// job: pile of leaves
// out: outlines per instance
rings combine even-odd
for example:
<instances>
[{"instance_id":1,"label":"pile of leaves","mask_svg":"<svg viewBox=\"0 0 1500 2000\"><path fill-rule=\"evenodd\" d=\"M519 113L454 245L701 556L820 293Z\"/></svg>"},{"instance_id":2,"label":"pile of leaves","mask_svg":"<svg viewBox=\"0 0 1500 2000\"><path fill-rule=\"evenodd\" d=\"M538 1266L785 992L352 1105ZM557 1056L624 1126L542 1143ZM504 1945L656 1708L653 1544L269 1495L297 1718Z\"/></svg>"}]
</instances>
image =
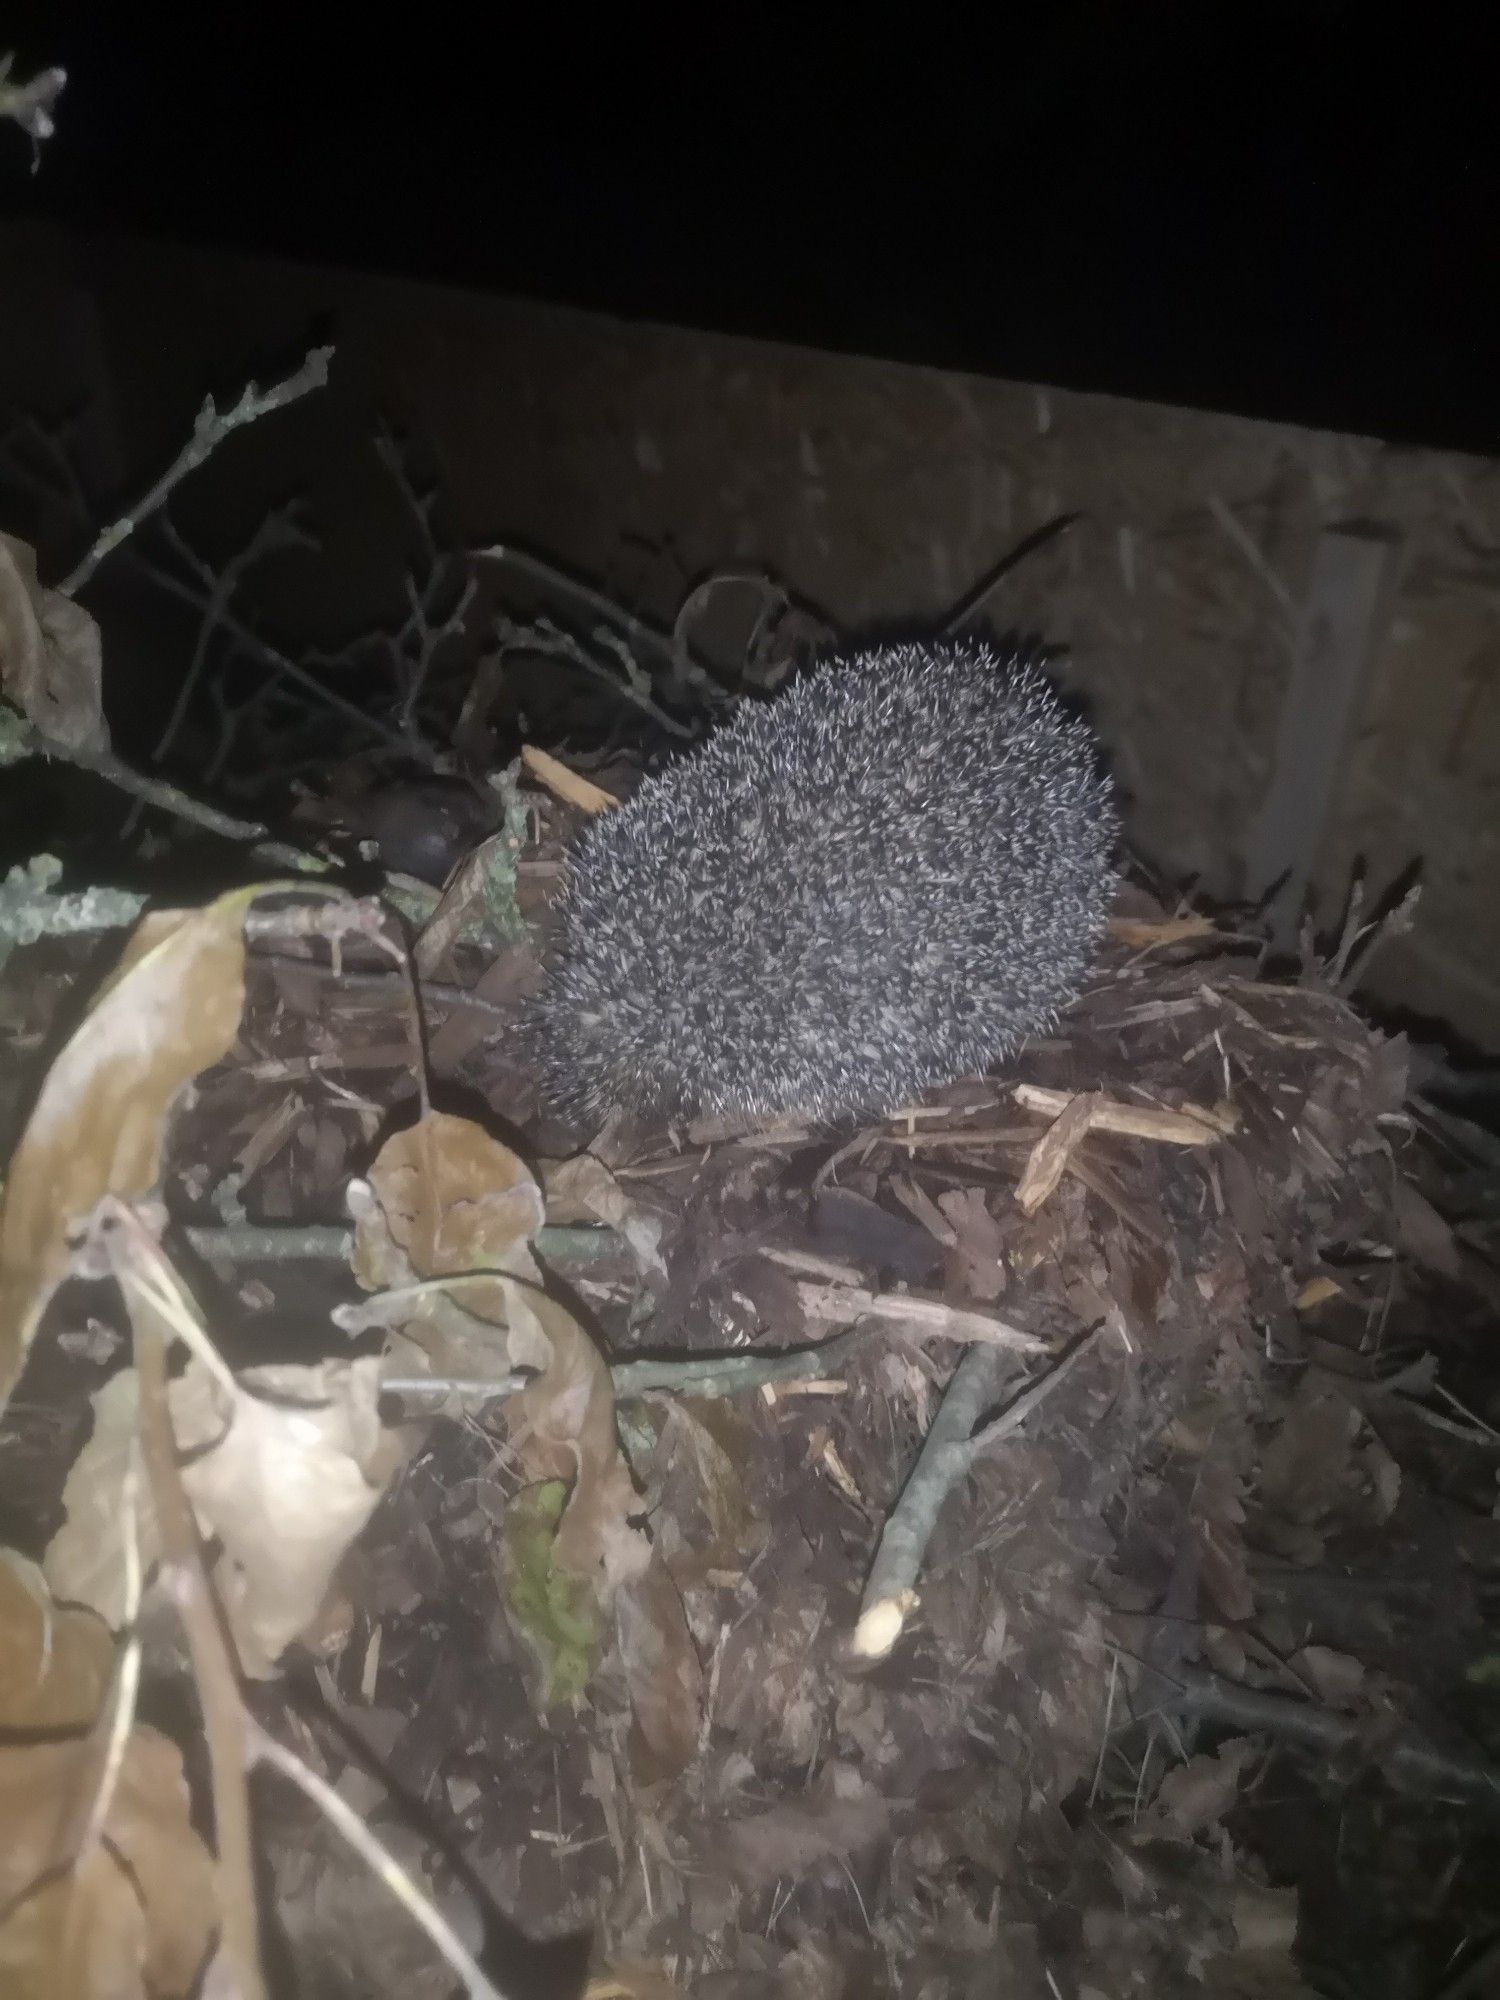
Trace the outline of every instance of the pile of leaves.
<instances>
[{"instance_id":1,"label":"pile of leaves","mask_svg":"<svg viewBox=\"0 0 1500 2000\"><path fill-rule=\"evenodd\" d=\"M417 990L385 911L334 894L270 889L144 920L97 993L56 942L10 960L5 1032L35 1078L0 1209L0 1374L11 1394L0 1453L3 1885L0 1945L8 1992L151 1995L432 1991L663 1994L1253 1993L1423 1993L1482 1955L1496 1811L1494 1661L1482 1593L1495 1562L1493 1398L1493 1271L1484 1221L1450 1229L1418 1182L1451 1195L1456 1127L1424 1140L1408 1100L1404 1046L1364 1024L1323 966L1269 978L1257 941L1126 892L1099 972L1070 1018L998 1080L970 1082L863 1132L610 1129L562 1149L504 1060L504 997L525 987L535 946L486 949L437 907Z\"/></svg>"}]
</instances>

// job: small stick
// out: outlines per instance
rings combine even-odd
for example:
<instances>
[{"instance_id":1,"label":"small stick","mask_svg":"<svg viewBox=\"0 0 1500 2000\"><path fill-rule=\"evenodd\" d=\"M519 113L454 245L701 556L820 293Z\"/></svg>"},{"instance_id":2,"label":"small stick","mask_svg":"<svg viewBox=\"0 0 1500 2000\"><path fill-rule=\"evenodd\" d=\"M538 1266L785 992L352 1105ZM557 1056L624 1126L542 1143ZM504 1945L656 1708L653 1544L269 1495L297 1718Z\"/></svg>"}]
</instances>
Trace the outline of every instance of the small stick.
<instances>
[{"instance_id":1,"label":"small stick","mask_svg":"<svg viewBox=\"0 0 1500 2000\"><path fill-rule=\"evenodd\" d=\"M330 346L311 350L297 371L264 392L247 383L235 405L221 413L209 395L197 414L191 437L176 458L131 511L122 515L100 533L91 550L59 586L64 595L75 596L89 581L100 564L133 533L135 529L161 507L180 481L200 466L233 431L327 384L328 364L335 350Z\"/></svg>"},{"instance_id":2,"label":"small stick","mask_svg":"<svg viewBox=\"0 0 1500 2000\"><path fill-rule=\"evenodd\" d=\"M248 1747L255 1761L272 1766L304 1793L427 1936L439 1953L463 1982L470 2000L505 2000L504 1994L485 1974L453 1930L390 1853L334 1788L248 1716L245 1724Z\"/></svg>"},{"instance_id":3,"label":"small stick","mask_svg":"<svg viewBox=\"0 0 1500 2000\"><path fill-rule=\"evenodd\" d=\"M906 1485L885 1524L867 1580L859 1617L850 1644L854 1657L874 1662L889 1655L918 1601L915 1582L943 1504L983 1451L1020 1428L1098 1340L1102 1322L1079 1337L1046 1373L1022 1391L996 1419L976 1433L978 1416L1007 1380L1008 1364L999 1349L975 1345L956 1368Z\"/></svg>"}]
</instances>

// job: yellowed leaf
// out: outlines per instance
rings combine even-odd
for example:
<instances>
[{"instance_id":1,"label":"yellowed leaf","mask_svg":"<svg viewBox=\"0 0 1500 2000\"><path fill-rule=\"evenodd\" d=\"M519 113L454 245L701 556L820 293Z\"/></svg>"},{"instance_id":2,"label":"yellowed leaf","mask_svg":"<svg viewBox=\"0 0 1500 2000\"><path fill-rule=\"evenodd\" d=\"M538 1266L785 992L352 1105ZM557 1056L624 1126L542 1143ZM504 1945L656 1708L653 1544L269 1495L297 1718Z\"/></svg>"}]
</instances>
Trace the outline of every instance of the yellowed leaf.
<instances>
[{"instance_id":1,"label":"yellowed leaf","mask_svg":"<svg viewBox=\"0 0 1500 2000\"><path fill-rule=\"evenodd\" d=\"M211 1856L189 1821L187 1789L177 1748L154 1730L137 1727L128 1742L100 1837L75 1862L71 1847L86 1827L98 1772L97 1750L83 1740L0 1750L0 1902L8 1912L0 1926L0 1991L10 2000L182 2000L193 1991L217 1924L215 1873Z\"/></svg>"},{"instance_id":2,"label":"yellowed leaf","mask_svg":"<svg viewBox=\"0 0 1500 2000\"><path fill-rule=\"evenodd\" d=\"M42 1312L67 1270L69 1230L109 1192L136 1201L152 1193L159 1178L166 1120L183 1087L198 1073L225 1056L234 1041L243 1004L243 920L258 890L241 889L198 911L151 914L138 925L113 976L101 990L87 1016L52 1065L13 1157L0 1208L0 1405L9 1395Z\"/></svg>"},{"instance_id":3,"label":"yellowed leaf","mask_svg":"<svg viewBox=\"0 0 1500 2000\"><path fill-rule=\"evenodd\" d=\"M87 1729L99 1710L110 1682L115 1648L104 1620L90 1611L56 1604L43 1571L13 1550L0 1550L0 1732Z\"/></svg>"}]
</instances>

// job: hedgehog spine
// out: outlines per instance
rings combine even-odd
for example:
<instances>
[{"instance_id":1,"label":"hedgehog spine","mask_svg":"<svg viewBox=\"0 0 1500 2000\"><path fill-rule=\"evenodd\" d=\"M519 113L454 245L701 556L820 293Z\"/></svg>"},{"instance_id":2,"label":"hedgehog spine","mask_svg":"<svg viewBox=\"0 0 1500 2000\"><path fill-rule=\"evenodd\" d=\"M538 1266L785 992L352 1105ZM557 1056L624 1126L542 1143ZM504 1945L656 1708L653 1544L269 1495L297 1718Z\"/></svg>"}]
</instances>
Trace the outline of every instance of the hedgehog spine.
<instances>
[{"instance_id":1,"label":"hedgehog spine","mask_svg":"<svg viewBox=\"0 0 1500 2000\"><path fill-rule=\"evenodd\" d=\"M642 1112L764 1116L788 1110L827 1121L883 1111L1005 1058L1077 995L1111 901L1115 811L1086 726L1068 717L1030 659L966 640L875 647L825 663L771 702L746 704L711 739L588 827L573 847L556 951L526 1030L546 1095L561 1107L600 1116L618 1105Z\"/></svg>"}]
</instances>

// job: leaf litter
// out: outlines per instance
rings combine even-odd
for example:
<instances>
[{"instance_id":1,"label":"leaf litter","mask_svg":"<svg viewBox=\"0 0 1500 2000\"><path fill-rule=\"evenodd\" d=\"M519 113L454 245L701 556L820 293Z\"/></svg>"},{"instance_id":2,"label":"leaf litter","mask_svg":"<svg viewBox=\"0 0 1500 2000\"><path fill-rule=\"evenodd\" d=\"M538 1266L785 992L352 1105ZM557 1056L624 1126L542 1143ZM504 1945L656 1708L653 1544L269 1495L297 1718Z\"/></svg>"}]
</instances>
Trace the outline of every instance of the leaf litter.
<instances>
[{"instance_id":1,"label":"leaf litter","mask_svg":"<svg viewBox=\"0 0 1500 2000\"><path fill-rule=\"evenodd\" d=\"M4 1336L18 1378L0 1459L3 1518L32 1526L0 1569L0 1687L9 1710L1 1803L11 1860L0 1943L24 1969L18 1990L174 1996L221 1952L226 1893L186 1774L200 1772L193 1678L162 1611L182 1572L157 1523L135 1371L63 1339L115 1268L172 1365L166 1387L178 1477L232 1646L251 1746L264 1728L351 1805L497 1991L937 1996L978 1991L1299 1995L1335 1965L1356 1991L1424 1993L1456 1932L1479 1925L1494 1849L1499 1750L1486 1582L1500 1553L1495 1522L1492 1242L1445 1219L1475 1180L1408 1088L1400 1039L1369 1027L1316 966L1275 977L1214 925L1125 892L1121 926L1087 993L1012 1072L859 1134L610 1128L582 1152L537 1123L523 1083L486 1042L446 1082L462 1110L431 1110L400 1048L405 1002L324 970L327 949L305 935L245 950L250 896L150 920L37 1091L6 1184ZM310 1793L257 1786L254 1831L294 1970L289 1992L438 1991L457 1977ZM883 1537L893 1522L919 1523L882 1645L855 1645ZM88 1218L107 1197L130 1204L162 1240L163 1266L98 1253ZM1443 1880L1449 1943L1412 1941L1410 1839ZM955 1453L923 1452L962 1379L978 1383ZM266 1233L277 1224L323 1231L317 1256L280 1256ZM473 944L451 944L444 969L482 972ZM40 1431L39 1401L78 1413Z\"/></svg>"}]
</instances>

